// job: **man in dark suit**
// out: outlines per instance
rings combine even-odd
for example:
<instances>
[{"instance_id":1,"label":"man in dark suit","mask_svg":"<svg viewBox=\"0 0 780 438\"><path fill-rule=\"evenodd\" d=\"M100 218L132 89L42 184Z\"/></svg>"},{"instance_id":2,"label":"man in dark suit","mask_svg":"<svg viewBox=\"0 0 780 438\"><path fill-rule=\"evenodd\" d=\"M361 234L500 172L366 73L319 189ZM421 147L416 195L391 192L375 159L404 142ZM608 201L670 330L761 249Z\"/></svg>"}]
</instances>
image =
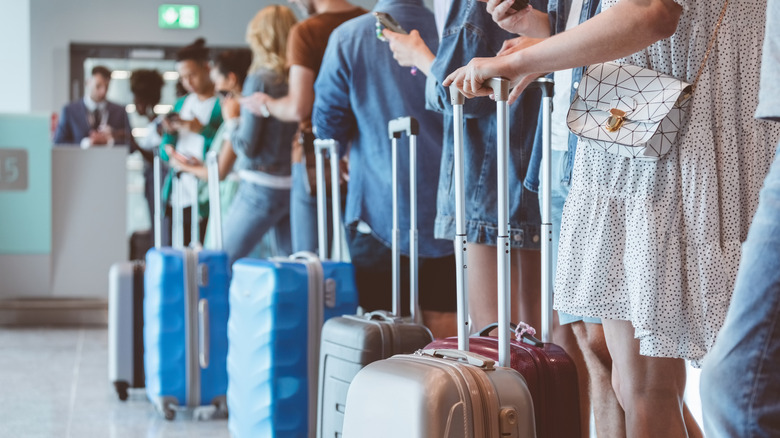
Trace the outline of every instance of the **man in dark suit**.
<instances>
[{"instance_id":1,"label":"man in dark suit","mask_svg":"<svg viewBox=\"0 0 780 438\"><path fill-rule=\"evenodd\" d=\"M131 141L129 120L124 107L105 100L111 76L111 72L106 67L97 66L92 69L91 78L86 82L84 98L64 106L58 124L54 139L54 144L79 144L85 149L94 146L121 144L127 144Z\"/></svg>"}]
</instances>

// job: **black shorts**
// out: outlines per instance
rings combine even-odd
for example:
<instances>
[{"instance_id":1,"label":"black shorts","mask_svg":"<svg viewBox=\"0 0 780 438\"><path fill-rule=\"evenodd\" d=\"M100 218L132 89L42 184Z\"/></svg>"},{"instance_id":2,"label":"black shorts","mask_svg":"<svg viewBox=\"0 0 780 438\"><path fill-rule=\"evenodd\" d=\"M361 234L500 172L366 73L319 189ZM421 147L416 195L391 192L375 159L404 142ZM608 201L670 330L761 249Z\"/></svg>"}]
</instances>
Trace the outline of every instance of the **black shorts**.
<instances>
[{"instance_id":1,"label":"black shorts","mask_svg":"<svg viewBox=\"0 0 780 438\"><path fill-rule=\"evenodd\" d=\"M360 305L365 311L384 310L392 311L392 251L372 235L358 232L355 227L347 227L347 239L355 272ZM423 310L445 312L455 312L457 307L456 300L456 276L454 255L437 258L420 258L418 266L419 294L420 306ZM401 303L402 315L409 315L409 258L401 255Z\"/></svg>"}]
</instances>

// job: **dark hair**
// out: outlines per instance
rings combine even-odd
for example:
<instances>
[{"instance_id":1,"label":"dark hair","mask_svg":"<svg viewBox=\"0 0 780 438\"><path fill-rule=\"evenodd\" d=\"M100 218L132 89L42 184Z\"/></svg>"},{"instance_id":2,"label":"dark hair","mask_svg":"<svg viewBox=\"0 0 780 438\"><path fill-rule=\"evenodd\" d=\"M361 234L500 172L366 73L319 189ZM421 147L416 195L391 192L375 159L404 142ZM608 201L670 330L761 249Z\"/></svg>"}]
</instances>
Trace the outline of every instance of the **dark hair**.
<instances>
[{"instance_id":1,"label":"dark hair","mask_svg":"<svg viewBox=\"0 0 780 438\"><path fill-rule=\"evenodd\" d=\"M188 92L184 87L182 83L181 79L178 79L175 85L176 91L176 97L179 98L184 96L188 94Z\"/></svg>"},{"instance_id":2,"label":"dark hair","mask_svg":"<svg viewBox=\"0 0 780 438\"><path fill-rule=\"evenodd\" d=\"M233 49L220 52L216 57L214 61L214 66L222 75L227 76L229 72L235 74L239 85L243 86L247 73L252 62L252 52L248 49Z\"/></svg>"},{"instance_id":3,"label":"dark hair","mask_svg":"<svg viewBox=\"0 0 780 438\"><path fill-rule=\"evenodd\" d=\"M176 62L191 60L201 63L206 63L208 60L209 52L205 45L206 43L204 38L199 38L191 44L182 48L176 53Z\"/></svg>"},{"instance_id":4,"label":"dark hair","mask_svg":"<svg viewBox=\"0 0 780 438\"><path fill-rule=\"evenodd\" d=\"M130 89L133 94L144 102L154 105L159 104L161 97L161 90L164 84L163 76L157 70L147 69L139 69L132 72L130 79Z\"/></svg>"},{"instance_id":5,"label":"dark hair","mask_svg":"<svg viewBox=\"0 0 780 438\"><path fill-rule=\"evenodd\" d=\"M107 68L104 66L99 65L92 68L91 74L92 76L99 75L103 77L107 80L111 80L111 71Z\"/></svg>"}]
</instances>

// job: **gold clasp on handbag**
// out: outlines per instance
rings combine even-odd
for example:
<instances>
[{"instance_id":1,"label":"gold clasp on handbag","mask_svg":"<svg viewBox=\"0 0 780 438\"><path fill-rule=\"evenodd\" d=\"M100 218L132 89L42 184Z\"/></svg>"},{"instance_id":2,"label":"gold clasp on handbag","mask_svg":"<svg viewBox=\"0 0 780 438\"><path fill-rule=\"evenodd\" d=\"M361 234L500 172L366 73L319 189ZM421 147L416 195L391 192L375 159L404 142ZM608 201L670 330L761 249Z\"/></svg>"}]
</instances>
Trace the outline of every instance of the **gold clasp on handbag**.
<instances>
[{"instance_id":1,"label":"gold clasp on handbag","mask_svg":"<svg viewBox=\"0 0 780 438\"><path fill-rule=\"evenodd\" d=\"M613 108L608 111L611 115L607 121L605 127L608 132L614 132L620 129L625 121L626 113L625 111L615 108Z\"/></svg>"}]
</instances>

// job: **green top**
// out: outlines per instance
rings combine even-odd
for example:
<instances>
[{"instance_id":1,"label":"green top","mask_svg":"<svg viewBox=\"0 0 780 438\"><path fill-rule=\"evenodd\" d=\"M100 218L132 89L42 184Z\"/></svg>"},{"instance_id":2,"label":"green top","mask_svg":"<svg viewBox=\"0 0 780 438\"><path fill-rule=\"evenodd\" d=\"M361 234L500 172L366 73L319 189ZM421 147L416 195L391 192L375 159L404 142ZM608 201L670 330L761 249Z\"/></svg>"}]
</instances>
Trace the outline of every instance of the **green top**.
<instances>
[{"instance_id":1,"label":"green top","mask_svg":"<svg viewBox=\"0 0 780 438\"><path fill-rule=\"evenodd\" d=\"M204 142L203 153L201 160L205 162L207 154L211 147L217 132L223 121L220 102L217 97L209 121L201 130L199 134L204 137ZM202 181L198 181L199 203L198 208L200 217L208 217L208 198L207 194L208 188L206 182ZM171 144L175 149L178 141L178 133L164 133L160 146L160 157L167 162L170 159L164 147L167 144ZM169 172L163 187L162 197L165 205L169 202L172 185L173 172ZM173 108L173 112L180 112L185 100L190 95L185 95L177 100Z\"/></svg>"}]
</instances>

